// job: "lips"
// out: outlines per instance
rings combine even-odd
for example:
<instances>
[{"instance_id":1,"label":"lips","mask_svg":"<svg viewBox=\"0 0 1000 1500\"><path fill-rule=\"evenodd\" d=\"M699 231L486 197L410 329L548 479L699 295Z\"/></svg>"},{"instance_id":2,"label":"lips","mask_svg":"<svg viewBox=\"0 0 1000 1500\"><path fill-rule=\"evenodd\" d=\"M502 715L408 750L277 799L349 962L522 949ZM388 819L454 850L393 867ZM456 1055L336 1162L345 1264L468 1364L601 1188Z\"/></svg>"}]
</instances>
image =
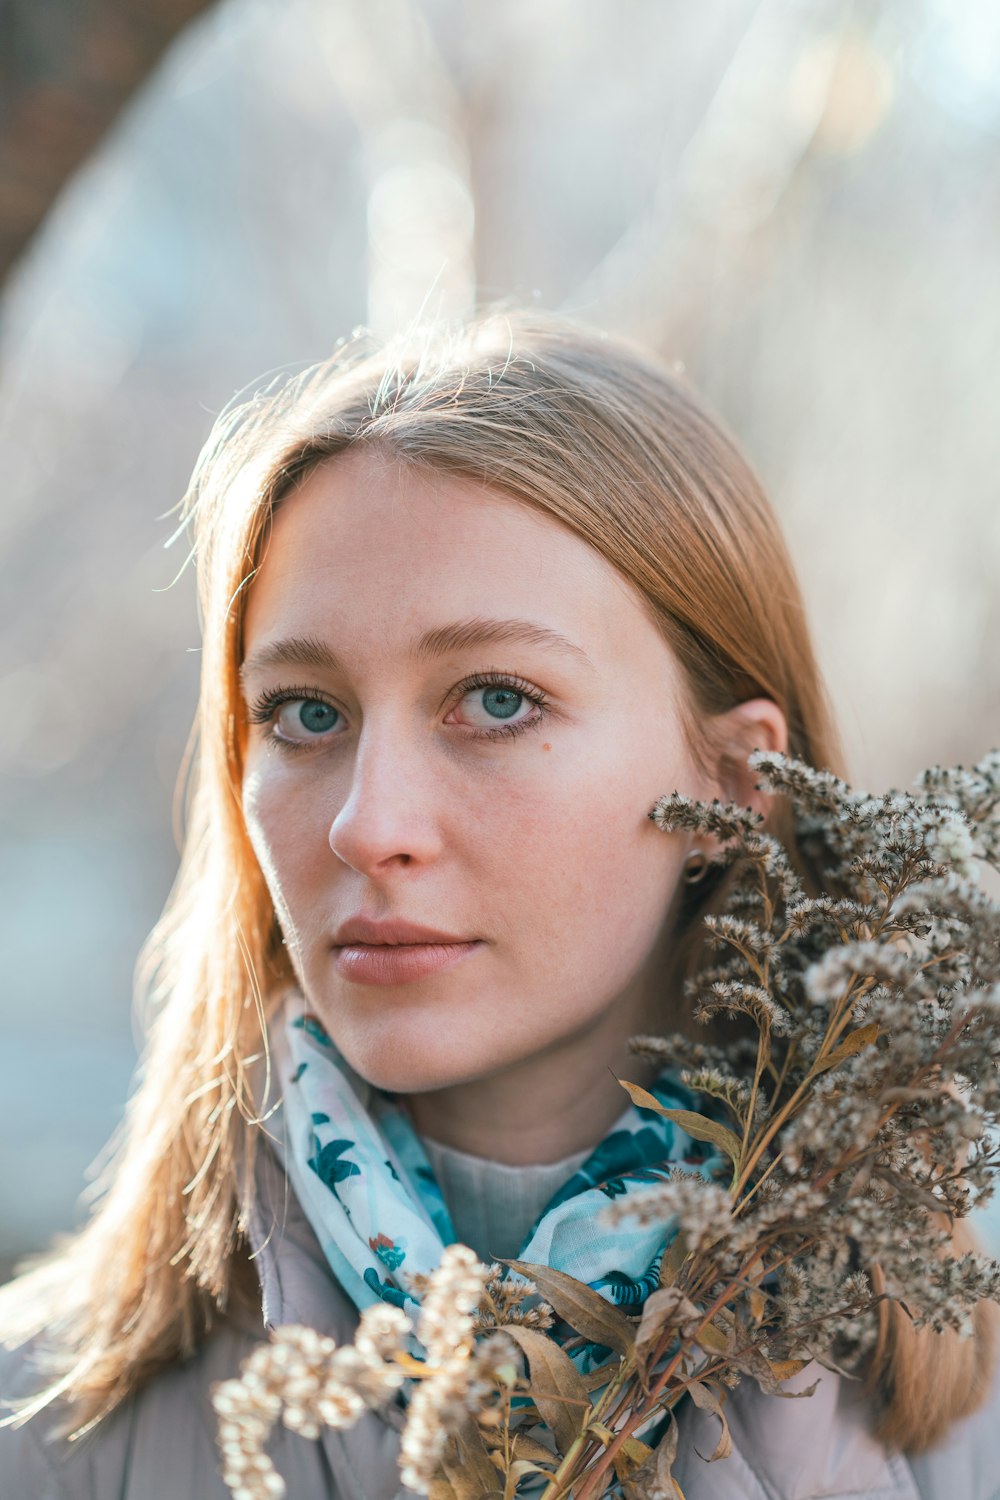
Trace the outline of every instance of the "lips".
<instances>
[{"instance_id":1,"label":"lips","mask_svg":"<svg viewBox=\"0 0 1000 1500\"><path fill-rule=\"evenodd\" d=\"M364 985L386 986L406 984L452 967L481 948L482 942L399 920L381 921L355 917L342 924L335 935L334 954L335 966L343 978Z\"/></svg>"},{"instance_id":2,"label":"lips","mask_svg":"<svg viewBox=\"0 0 1000 1500\"><path fill-rule=\"evenodd\" d=\"M338 929L332 941L337 948L361 946L393 946L431 944L441 945L464 944L476 940L397 919L377 920L357 916L345 921Z\"/></svg>"}]
</instances>

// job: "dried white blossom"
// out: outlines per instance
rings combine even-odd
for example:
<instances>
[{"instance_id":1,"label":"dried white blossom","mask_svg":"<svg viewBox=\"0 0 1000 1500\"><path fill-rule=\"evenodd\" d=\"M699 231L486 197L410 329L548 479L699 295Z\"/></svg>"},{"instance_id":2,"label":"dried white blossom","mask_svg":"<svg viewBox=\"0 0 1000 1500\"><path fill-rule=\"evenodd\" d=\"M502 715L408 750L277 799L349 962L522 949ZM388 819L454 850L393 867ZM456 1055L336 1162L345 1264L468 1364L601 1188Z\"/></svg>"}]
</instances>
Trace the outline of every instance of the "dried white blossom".
<instances>
[{"instance_id":1,"label":"dried white blossom","mask_svg":"<svg viewBox=\"0 0 1000 1500\"><path fill-rule=\"evenodd\" d=\"M728 1236L733 1231L732 1201L727 1191L696 1174L678 1171L665 1182L612 1201L597 1217L612 1225L632 1218L642 1225L661 1222L666 1226L682 1226L691 1245L711 1244Z\"/></svg>"},{"instance_id":2,"label":"dried white blossom","mask_svg":"<svg viewBox=\"0 0 1000 1500\"><path fill-rule=\"evenodd\" d=\"M973 840L967 821L959 812L948 809L938 809L926 825L925 842L932 858L941 863L951 865L958 874L973 877L978 873L974 860L975 852Z\"/></svg>"},{"instance_id":3,"label":"dried white blossom","mask_svg":"<svg viewBox=\"0 0 1000 1500\"><path fill-rule=\"evenodd\" d=\"M489 1267L480 1262L473 1251L463 1244L447 1246L422 1305L418 1323L418 1335L432 1361L445 1358L459 1347L466 1351L471 1348L473 1323L471 1314L482 1299L484 1280L489 1276Z\"/></svg>"},{"instance_id":4,"label":"dried white blossom","mask_svg":"<svg viewBox=\"0 0 1000 1500\"><path fill-rule=\"evenodd\" d=\"M401 1443L401 1477L403 1485L420 1493L427 1493L451 1436L468 1416L482 1411L496 1392L498 1383L520 1362L519 1352L508 1336L498 1331L480 1340L471 1359L464 1352L444 1360L430 1377L420 1383L412 1398Z\"/></svg>"},{"instance_id":5,"label":"dried white blossom","mask_svg":"<svg viewBox=\"0 0 1000 1500\"><path fill-rule=\"evenodd\" d=\"M213 1404L220 1419L219 1437L224 1477L236 1500L268 1500L285 1495L285 1485L263 1448L277 1420L305 1438L318 1438L323 1427L352 1427L368 1407L377 1409L397 1392L408 1377L396 1357L406 1353L406 1341L414 1325L401 1309L379 1302L362 1311L354 1344L344 1346L308 1327L289 1325L278 1329L244 1361L239 1378L220 1383L213 1389ZM427 1375L414 1392L402 1448L403 1482L417 1488L425 1485L461 1415L479 1409L496 1389L496 1368L510 1365L512 1353L507 1336L491 1335L474 1351L473 1310L478 1306L489 1271L467 1246L446 1246L439 1267L429 1277L418 1330L427 1351Z\"/></svg>"}]
</instances>

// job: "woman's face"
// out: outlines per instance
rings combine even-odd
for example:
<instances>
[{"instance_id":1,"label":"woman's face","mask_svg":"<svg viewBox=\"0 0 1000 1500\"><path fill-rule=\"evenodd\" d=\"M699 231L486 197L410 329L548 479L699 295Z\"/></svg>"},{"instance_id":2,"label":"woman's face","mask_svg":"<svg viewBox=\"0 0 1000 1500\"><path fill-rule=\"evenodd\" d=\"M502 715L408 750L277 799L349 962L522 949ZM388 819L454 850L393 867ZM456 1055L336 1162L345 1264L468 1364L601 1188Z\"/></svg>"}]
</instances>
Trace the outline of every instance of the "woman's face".
<instances>
[{"instance_id":1,"label":"woman's face","mask_svg":"<svg viewBox=\"0 0 1000 1500\"><path fill-rule=\"evenodd\" d=\"M627 1036L663 1026L665 1004L656 982L686 843L657 829L646 815L664 792L708 794L681 737L677 661L627 581L590 546L556 521L474 481L354 450L313 470L279 507L265 556L249 590L242 677L250 727L243 786L244 817L304 993L351 1066L368 1081L395 1092L442 1091L513 1075L541 1057L552 1081L561 1053L608 1083L609 1064L624 1063ZM399 943L409 935L371 927L338 942L344 923L414 923L451 941ZM615 1118L628 1101L611 1079ZM623 1076L639 1077L634 1059Z\"/></svg>"}]
</instances>

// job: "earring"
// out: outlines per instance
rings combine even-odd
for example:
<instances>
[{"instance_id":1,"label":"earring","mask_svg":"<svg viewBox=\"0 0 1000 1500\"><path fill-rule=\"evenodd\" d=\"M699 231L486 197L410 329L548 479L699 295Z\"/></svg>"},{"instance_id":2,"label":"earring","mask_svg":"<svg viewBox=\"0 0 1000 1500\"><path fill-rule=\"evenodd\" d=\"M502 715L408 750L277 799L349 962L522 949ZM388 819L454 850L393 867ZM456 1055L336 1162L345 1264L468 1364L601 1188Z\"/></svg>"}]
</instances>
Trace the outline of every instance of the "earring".
<instances>
[{"instance_id":1,"label":"earring","mask_svg":"<svg viewBox=\"0 0 1000 1500\"><path fill-rule=\"evenodd\" d=\"M683 869L683 877L686 884L691 885L698 883L703 879L709 868L709 860L702 850L692 850L685 859Z\"/></svg>"}]
</instances>

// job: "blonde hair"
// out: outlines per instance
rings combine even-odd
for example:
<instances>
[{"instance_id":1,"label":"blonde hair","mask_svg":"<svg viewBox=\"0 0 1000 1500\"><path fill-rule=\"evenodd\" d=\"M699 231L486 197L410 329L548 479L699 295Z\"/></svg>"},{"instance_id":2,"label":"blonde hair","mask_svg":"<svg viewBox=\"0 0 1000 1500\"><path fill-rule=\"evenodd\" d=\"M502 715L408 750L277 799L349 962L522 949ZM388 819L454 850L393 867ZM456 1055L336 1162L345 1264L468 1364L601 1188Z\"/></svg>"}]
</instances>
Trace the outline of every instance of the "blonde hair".
<instances>
[{"instance_id":1,"label":"blonde hair","mask_svg":"<svg viewBox=\"0 0 1000 1500\"><path fill-rule=\"evenodd\" d=\"M687 386L634 348L549 315L494 316L379 351L356 339L325 361L236 405L217 420L181 505L182 522L193 526L203 644L200 701L179 787L185 795L187 832L175 887L136 964L136 995L151 1017L147 1052L99 1206L84 1229L0 1292L0 1331L11 1344L44 1332L50 1341L48 1386L18 1410L19 1422L59 1398L69 1409L63 1430L79 1436L159 1370L192 1352L235 1297L252 1302L258 1289L245 1244L257 1135L250 1070L266 1048L266 1026L273 1000L292 976L268 890L243 825L241 787L246 725L238 684L245 600L273 515L301 476L348 448L374 444L402 460L489 484L569 525L634 584L682 665L687 687L690 743L706 745L706 720L751 696L767 696L781 707L789 725L789 754L842 774L841 755L812 649L801 597L779 527L758 481L725 428ZM871 1376L884 1398L881 1431L899 1447L926 1448L981 1398L993 1349L985 1311L972 1338L911 1332L888 1315ZM687 971L699 961L701 906L686 914L677 949ZM771 822L815 891L823 874L808 867L780 813Z\"/></svg>"}]
</instances>

